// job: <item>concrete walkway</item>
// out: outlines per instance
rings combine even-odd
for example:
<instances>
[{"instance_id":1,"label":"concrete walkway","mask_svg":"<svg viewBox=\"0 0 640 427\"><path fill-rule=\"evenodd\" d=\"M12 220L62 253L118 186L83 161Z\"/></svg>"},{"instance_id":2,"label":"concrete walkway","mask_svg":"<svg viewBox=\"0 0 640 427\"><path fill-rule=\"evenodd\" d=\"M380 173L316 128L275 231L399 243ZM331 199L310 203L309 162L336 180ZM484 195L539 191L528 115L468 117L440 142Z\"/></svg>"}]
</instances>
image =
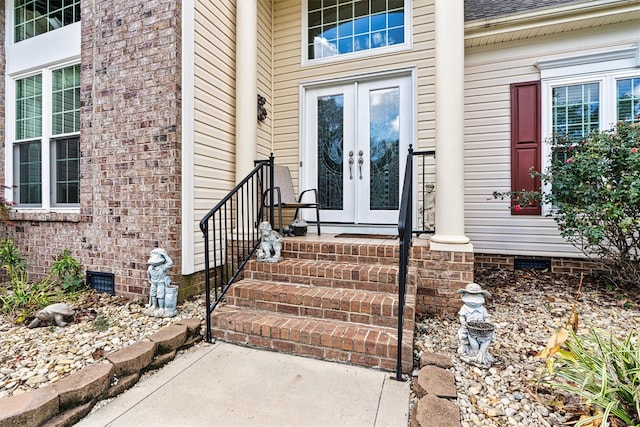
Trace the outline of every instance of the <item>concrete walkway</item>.
<instances>
[{"instance_id":1,"label":"concrete walkway","mask_svg":"<svg viewBox=\"0 0 640 427\"><path fill-rule=\"evenodd\" d=\"M409 383L395 381L391 373L272 352L256 350L224 343L202 345L185 353L84 419L75 426L108 426L256 426L265 427L308 426L331 427L335 426L404 427L408 425L409 397Z\"/></svg>"}]
</instances>

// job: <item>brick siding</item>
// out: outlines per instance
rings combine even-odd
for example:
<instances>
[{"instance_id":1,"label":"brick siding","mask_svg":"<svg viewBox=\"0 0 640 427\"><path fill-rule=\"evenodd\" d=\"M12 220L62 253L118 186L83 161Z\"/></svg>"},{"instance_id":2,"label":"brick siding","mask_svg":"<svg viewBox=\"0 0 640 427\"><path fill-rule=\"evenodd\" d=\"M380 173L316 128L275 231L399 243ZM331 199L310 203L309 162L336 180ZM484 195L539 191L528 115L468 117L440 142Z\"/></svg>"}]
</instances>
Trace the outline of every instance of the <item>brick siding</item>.
<instances>
[{"instance_id":1,"label":"brick siding","mask_svg":"<svg viewBox=\"0 0 640 427\"><path fill-rule=\"evenodd\" d=\"M488 268L505 269L514 270L514 259L549 260L551 261L551 272L558 274L591 274L599 270L597 264L587 259L575 258L546 257L536 256L520 256L506 255L484 254L477 253L475 256L475 266L479 268Z\"/></svg>"},{"instance_id":2,"label":"brick siding","mask_svg":"<svg viewBox=\"0 0 640 427\"><path fill-rule=\"evenodd\" d=\"M461 306L460 298L457 290L465 287L468 283L473 282L474 253L464 252L431 251L428 240L416 239L412 248L409 270L409 283L417 285L416 304L416 314L451 315L457 313Z\"/></svg>"},{"instance_id":3,"label":"brick siding","mask_svg":"<svg viewBox=\"0 0 640 427\"><path fill-rule=\"evenodd\" d=\"M13 225L7 230L27 257L31 274L43 276L55 255L65 248L88 270L114 273L116 293L131 298L149 293L146 278L146 260L154 247L165 247L175 264L169 271L175 282L181 275L181 2L173 0L94 0L82 2L81 91L81 181L80 214L13 214Z\"/></svg>"}]
</instances>

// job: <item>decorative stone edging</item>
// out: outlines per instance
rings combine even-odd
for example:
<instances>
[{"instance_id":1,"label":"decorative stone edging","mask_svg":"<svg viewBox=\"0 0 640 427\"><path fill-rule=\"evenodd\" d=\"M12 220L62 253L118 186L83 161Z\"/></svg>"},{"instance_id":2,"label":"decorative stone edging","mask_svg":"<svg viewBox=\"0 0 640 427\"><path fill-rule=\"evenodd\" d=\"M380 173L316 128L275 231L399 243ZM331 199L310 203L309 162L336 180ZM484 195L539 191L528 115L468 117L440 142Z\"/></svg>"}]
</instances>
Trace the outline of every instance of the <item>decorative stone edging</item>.
<instances>
[{"instance_id":1,"label":"decorative stone edging","mask_svg":"<svg viewBox=\"0 0 640 427\"><path fill-rule=\"evenodd\" d=\"M456 402L457 394L454 374L451 370L453 363L449 357L433 353L424 353L420 359L420 369L418 377L414 379L413 390L419 400L412 408L410 427L457 427L461 426L460 417L460 412Z\"/></svg>"},{"instance_id":2,"label":"decorative stone edging","mask_svg":"<svg viewBox=\"0 0 640 427\"><path fill-rule=\"evenodd\" d=\"M142 372L159 368L174 358L178 349L189 347L202 338L200 333L201 323L199 319L184 319L162 329L145 340L131 345L106 356L103 363L89 365L51 385L16 395L0 399L0 425L8 427L21 427L38 426L46 423L47 426L70 426L86 416L99 400L116 396L132 386L138 381Z\"/></svg>"}]
</instances>

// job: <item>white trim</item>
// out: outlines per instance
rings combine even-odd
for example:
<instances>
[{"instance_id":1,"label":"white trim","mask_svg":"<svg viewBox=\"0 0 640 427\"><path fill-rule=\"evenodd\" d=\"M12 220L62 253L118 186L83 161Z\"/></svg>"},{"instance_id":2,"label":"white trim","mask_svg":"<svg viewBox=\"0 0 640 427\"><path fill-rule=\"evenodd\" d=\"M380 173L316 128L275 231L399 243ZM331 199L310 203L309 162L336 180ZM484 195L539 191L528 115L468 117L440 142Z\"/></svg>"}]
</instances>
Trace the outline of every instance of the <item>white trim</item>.
<instances>
[{"instance_id":1,"label":"white trim","mask_svg":"<svg viewBox=\"0 0 640 427\"><path fill-rule=\"evenodd\" d=\"M542 170L546 171L550 163L551 153L551 147L547 142L552 134L552 91L553 87L593 83L599 83L600 104L599 109L599 130L606 130L611 128L617 120L616 91L616 84L617 80L628 78L640 78L640 69L634 68L621 69L615 72L605 72L577 75L571 75L572 66L557 70L567 72L563 77L546 78L541 81L541 114L542 118L541 127L542 139L541 156ZM547 204L543 204L542 211L543 216L553 214L553 207ZM542 192L550 192L552 187L548 184L543 184Z\"/></svg>"},{"instance_id":2,"label":"white trim","mask_svg":"<svg viewBox=\"0 0 640 427\"><path fill-rule=\"evenodd\" d=\"M311 172L309 168L313 168L314 153L309 152L310 148L305 142L309 134L307 119L309 111L306 103L308 91L326 88L333 88L360 83L397 78L408 78L410 113L412 120L408 131L410 143L416 150L418 145L417 135L418 131L416 123L418 113L417 104L418 100L417 93L417 71L415 67L406 67L397 69L365 74L359 74L338 78L328 78L299 83L299 104L300 108L299 121L299 141L303 142L298 146L298 153L300 161L300 187L312 188L314 183L308 182ZM372 227L371 230L375 230L380 227L385 228L379 224L375 225L364 223L368 227ZM406 158L407 153L400 152L402 164ZM404 168L401 168L399 180L402 182L404 175ZM414 205L417 200L417 193L414 191ZM417 209L414 213L414 224L417 219ZM352 225L337 225L341 229ZM357 227L358 223L352 226Z\"/></svg>"},{"instance_id":3,"label":"white trim","mask_svg":"<svg viewBox=\"0 0 640 427\"><path fill-rule=\"evenodd\" d=\"M538 61L535 65L540 71L541 79L547 79L551 78L602 73L604 72L639 67L639 49L640 43L634 47L612 51L593 54L546 60Z\"/></svg>"},{"instance_id":4,"label":"white trim","mask_svg":"<svg viewBox=\"0 0 640 427\"><path fill-rule=\"evenodd\" d=\"M363 50L346 54L340 54L332 56L314 59L308 59L308 1L302 1L301 26L302 32L301 41L301 67L305 67L314 66L343 61L359 59L411 50L413 46L412 40L413 18L413 0L404 0L405 15L404 30L405 43L383 47Z\"/></svg>"},{"instance_id":5,"label":"white trim","mask_svg":"<svg viewBox=\"0 0 640 427\"><path fill-rule=\"evenodd\" d=\"M182 182L181 186L182 198L181 204L182 216L182 261L181 270L183 275L193 274L195 270L195 261L194 252L195 248L194 229L195 214L194 193L195 184L194 171L195 156L194 147L195 138L194 123L194 100L195 96L194 69L194 43L195 11L193 2L188 1L183 3L182 14L182 102L181 113L182 133L181 137L182 143Z\"/></svg>"}]
</instances>

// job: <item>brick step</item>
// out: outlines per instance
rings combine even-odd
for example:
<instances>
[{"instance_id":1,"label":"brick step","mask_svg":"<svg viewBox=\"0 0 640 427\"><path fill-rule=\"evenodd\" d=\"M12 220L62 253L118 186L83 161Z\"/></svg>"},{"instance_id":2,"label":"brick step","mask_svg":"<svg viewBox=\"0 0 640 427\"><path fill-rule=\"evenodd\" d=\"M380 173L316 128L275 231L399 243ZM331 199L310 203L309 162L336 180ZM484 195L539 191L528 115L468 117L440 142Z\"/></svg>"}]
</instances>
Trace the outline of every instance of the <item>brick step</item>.
<instances>
[{"instance_id":1,"label":"brick step","mask_svg":"<svg viewBox=\"0 0 640 427\"><path fill-rule=\"evenodd\" d=\"M325 240L311 240L307 241L294 238L284 238L283 243L282 254L284 259L294 258L347 263L359 265L370 264L397 265L399 256L399 244L397 239L372 239L357 241L342 241L328 236Z\"/></svg>"},{"instance_id":2,"label":"brick step","mask_svg":"<svg viewBox=\"0 0 640 427\"><path fill-rule=\"evenodd\" d=\"M294 316L226 305L216 309L211 315L213 338L232 343L326 360L388 370L395 370L397 351L397 333L395 329L372 325L367 325L336 320ZM408 372L413 368L412 351L413 331L403 331L403 371Z\"/></svg>"},{"instance_id":3,"label":"brick step","mask_svg":"<svg viewBox=\"0 0 640 427\"><path fill-rule=\"evenodd\" d=\"M397 265L368 265L300 259L286 259L276 263L267 263L250 260L245 267L244 277L256 280L268 280L287 283L294 283L334 288L355 289L380 292L385 292L397 294L398 290L397 282L398 270Z\"/></svg>"},{"instance_id":4,"label":"brick step","mask_svg":"<svg viewBox=\"0 0 640 427\"><path fill-rule=\"evenodd\" d=\"M226 301L230 305L280 313L329 319L397 328L398 304L398 298L396 294L347 289L322 287L287 283L268 282L245 279L234 284L227 294ZM414 296L409 294L405 312L405 329L413 329L413 318Z\"/></svg>"}]
</instances>

